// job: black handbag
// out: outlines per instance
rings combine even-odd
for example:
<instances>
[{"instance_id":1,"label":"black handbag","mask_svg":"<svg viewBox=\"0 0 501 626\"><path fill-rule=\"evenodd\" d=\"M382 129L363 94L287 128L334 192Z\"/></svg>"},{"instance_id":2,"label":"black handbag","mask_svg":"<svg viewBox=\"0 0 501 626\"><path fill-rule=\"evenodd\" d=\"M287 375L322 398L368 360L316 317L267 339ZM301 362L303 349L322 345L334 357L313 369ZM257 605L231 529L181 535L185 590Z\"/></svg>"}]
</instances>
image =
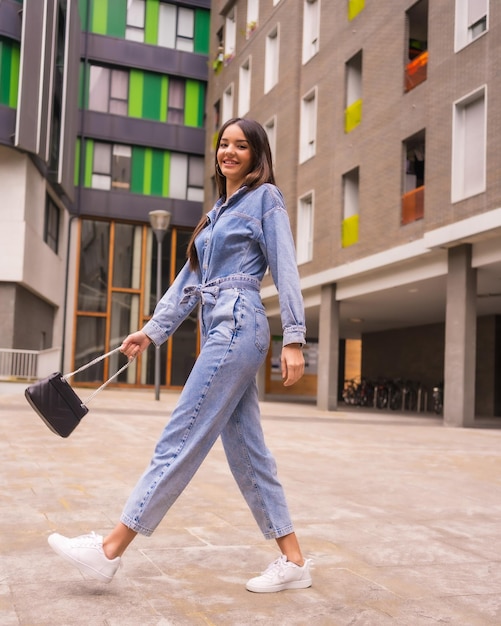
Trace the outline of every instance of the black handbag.
<instances>
[{"instance_id":1,"label":"black handbag","mask_svg":"<svg viewBox=\"0 0 501 626\"><path fill-rule=\"evenodd\" d=\"M64 438L68 437L78 425L82 419L89 411L87 405L92 399L124 370L129 366L132 360L130 360L88 397L85 401L81 400L68 382L68 379L118 351L119 347L100 356L71 373L64 375L59 372L54 373L47 377L27 387L25 391L25 396L28 402L45 423L50 430Z\"/></svg>"}]
</instances>

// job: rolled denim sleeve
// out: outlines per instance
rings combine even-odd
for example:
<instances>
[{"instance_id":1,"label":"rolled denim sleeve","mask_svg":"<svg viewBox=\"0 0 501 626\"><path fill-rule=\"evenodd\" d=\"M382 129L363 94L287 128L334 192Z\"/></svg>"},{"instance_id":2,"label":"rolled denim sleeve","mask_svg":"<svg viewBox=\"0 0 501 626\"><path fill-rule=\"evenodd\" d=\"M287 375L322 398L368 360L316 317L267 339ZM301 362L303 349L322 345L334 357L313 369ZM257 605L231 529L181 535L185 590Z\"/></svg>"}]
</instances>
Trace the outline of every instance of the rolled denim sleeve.
<instances>
[{"instance_id":1,"label":"rolled denim sleeve","mask_svg":"<svg viewBox=\"0 0 501 626\"><path fill-rule=\"evenodd\" d=\"M293 343L304 344L306 331L304 305L301 291L294 244L288 215L285 206L274 206L263 214L263 231L265 252L271 273L278 292L283 333L283 346Z\"/></svg>"},{"instance_id":2,"label":"rolled denim sleeve","mask_svg":"<svg viewBox=\"0 0 501 626\"><path fill-rule=\"evenodd\" d=\"M191 271L188 261L178 274L174 281L156 305L152 318L141 329L157 347L169 338L192 311L200 300L195 294L188 297L185 294L185 287L200 283L200 275L196 272Z\"/></svg>"}]
</instances>

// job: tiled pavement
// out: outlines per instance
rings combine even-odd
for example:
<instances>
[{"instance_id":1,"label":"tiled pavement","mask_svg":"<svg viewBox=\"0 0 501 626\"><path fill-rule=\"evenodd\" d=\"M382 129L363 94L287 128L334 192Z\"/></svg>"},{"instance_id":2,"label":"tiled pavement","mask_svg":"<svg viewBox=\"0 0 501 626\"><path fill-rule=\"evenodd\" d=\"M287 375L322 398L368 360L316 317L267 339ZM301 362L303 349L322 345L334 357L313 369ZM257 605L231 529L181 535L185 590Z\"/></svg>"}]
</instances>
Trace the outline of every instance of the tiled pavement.
<instances>
[{"instance_id":1,"label":"tiled pavement","mask_svg":"<svg viewBox=\"0 0 501 626\"><path fill-rule=\"evenodd\" d=\"M49 431L24 400L24 385L0 383L0 625L5 626L238 626L259 625L356 626L501 625L501 428L447 429L437 417L363 411L324 412L305 404L262 402L263 423L270 448L274 451L304 552L315 561L313 588L265 595L246 592L244 583L278 555L274 542L264 542L229 473L219 442L197 475L151 538L138 537L124 556L124 565L109 586L85 578L51 551L45 539L53 531L74 535L94 530L103 534L115 524L123 503L149 459L154 443L178 396L165 391L156 403L153 392L105 390L93 400L90 412L69 439L61 439Z\"/></svg>"}]
</instances>

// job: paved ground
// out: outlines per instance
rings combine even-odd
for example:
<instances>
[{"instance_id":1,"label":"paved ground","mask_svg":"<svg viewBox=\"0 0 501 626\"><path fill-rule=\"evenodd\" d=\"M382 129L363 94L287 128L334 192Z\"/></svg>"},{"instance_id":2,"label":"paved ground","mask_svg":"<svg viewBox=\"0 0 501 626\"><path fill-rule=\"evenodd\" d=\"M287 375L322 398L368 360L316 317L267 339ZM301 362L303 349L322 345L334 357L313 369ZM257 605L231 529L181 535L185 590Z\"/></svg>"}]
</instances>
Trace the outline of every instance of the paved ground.
<instances>
[{"instance_id":1,"label":"paved ground","mask_svg":"<svg viewBox=\"0 0 501 626\"><path fill-rule=\"evenodd\" d=\"M151 538L138 537L126 554L123 566L109 586L86 579L52 552L45 539L53 530L74 536L92 530L103 533L112 527L130 490L147 462L156 439L178 396L165 392L157 403L152 392L105 390L92 403L90 412L69 440L52 434L24 401L24 385L0 384L0 522L0 625L5 626L208 626L288 625L329 626L413 626L438 625L469 626L501 624L501 429L444 429L440 419L381 412L322 412L306 404L262 403L263 422L269 444L277 458L304 551L315 560L313 588L265 595L246 592L244 583L277 556L274 542L264 542L229 474L220 445L216 445L196 477Z\"/></svg>"}]
</instances>

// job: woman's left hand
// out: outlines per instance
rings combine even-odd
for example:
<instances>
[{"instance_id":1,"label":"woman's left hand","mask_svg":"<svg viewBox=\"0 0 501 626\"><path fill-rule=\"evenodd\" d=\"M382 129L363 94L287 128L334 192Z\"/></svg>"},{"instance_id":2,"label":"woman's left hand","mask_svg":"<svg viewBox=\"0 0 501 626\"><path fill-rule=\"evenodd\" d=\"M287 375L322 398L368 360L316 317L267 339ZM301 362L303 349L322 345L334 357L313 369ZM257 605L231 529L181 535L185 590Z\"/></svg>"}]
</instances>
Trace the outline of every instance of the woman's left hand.
<instances>
[{"instance_id":1,"label":"woman's left hand","mask_svg":"<svg viewBox=\"0 0 501 626\"><path fill-rule=\"evenodd\" d=\"M282 377L284 381L284 386L290 386L296 383L304 374L304 359L301 344L290 344L282 347L281 360L281 365Z\"/></svg>"}]
</instances>

